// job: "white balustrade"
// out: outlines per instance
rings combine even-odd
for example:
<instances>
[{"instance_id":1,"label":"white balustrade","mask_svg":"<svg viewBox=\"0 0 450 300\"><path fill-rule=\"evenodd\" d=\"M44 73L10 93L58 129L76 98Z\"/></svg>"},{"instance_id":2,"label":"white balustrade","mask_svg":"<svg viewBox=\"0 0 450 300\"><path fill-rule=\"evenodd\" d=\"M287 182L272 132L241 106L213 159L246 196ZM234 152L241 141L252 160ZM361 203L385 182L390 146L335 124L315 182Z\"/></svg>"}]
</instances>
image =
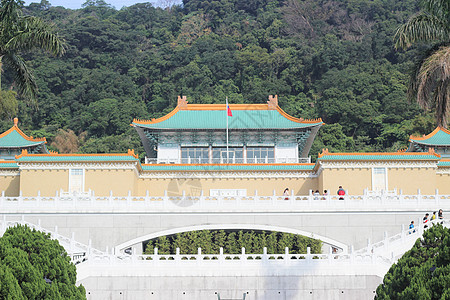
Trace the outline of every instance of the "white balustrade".
<instances>
[{"instance_id":1,"label":"white balustrade","mask_svg":"<svg viewBox=\"0 0 450 300\"><path fill-rule=\"evenodd\" d=\"M96 196L93 190L88 193L71 194L58 192L53 196L43 196L38 192L36 196L24 196L6 197L3 192L0 198L0 211L7 213L18 213L31 212L35 213L54 212L108 212L196 212L292 212L299 211L303 212L314 211L328 212L351 211L357 212L396 211L429 211L430 207L437 209L450 210L450 195L441 195L437 193L430 195L422 195L419 190L417 195L408 195L389 193L365 193L361 195L346 195L343 200L338 200L343 196L333 195L325 195L316 196L311 193L307 195L294 195L294 191L290 196L276 195L276 191L271 195L260 195L256 190L253 196L206 196L203 190L197 196L188 195L183 190L180 196L170 196L166 190L163 196L151 196L148 190L144 196L132 196L131 191L125 196L113 195L112 190L108 196Z\"/></svg>"},{"instance_id":2,"label":"white balustrade","mask_svg":"<svg viewBox=\"0 0 450 300\"><path fill-rule=\"evenodd\" d=\"M268 254L266 247L261 254L247 254L244 247L240 254L224 254L223 247L218 254L202 254L200 247L197 254L180 254L178 247L175 254L159 254L155 247L154 254L148 255L125 254L121 255L106 254L100 255L91 255L77 262L77 277L78 281L90 276L98 276L97 272L101 272L102 276L113 276L119 274L123 276L227 276L277 276L326 275L373 275L384 276L392 263L390 259L374 254L359 254L355 252L343 255L330 253L324 254L311 254L309 247L306 254L291 254L286 247L284 254Z\"/></svg>"},{"instance_id":3,"label":"white balustrade","mask_svg":"<svg viewBox=\"0 0 450 300\"><path fill-rule=\"evenodd\" d=\"M297 158L270 158L266 157L262 158L236 158L233 156L228 159L223 157L219 158L197 158L193 157L181 158L145 158L145 164L222 164L226 163L235 164L257 164L280 163L290 163L294 164L299 163L311 163L311 157Z\"/></svg>"}]
</instances>

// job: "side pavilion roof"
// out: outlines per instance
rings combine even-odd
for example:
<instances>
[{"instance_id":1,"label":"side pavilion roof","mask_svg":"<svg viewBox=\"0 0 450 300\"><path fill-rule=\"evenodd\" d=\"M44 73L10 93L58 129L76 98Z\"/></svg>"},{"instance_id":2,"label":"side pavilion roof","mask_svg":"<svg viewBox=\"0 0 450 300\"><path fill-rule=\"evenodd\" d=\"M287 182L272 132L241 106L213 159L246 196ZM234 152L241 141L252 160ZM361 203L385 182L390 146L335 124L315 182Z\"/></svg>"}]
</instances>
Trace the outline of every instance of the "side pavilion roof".
<instances>
[{"instance_id":1,"label":"side pavilion roof","mask_svg":"<svg viewBox=\"0 0 450 300\"><path fill-rule=\"evenodd\" d=\"M19 163L26 162L39 163L43 162L48 163L71 162L116 162L118 161L125 162L129 161L134 162L139 162L138 156L133 152L135 151L129 149L127 153L96 154L60 154L53 152L49 154L29 154L26 150L22 150L22 154L16 156L15 161Z\"/></svg>"},{"instance_id":2,"label":"side pavilion roof","mask_svg":"<svg viewBox=\"0 0 450 300\"><path fill-rule=\"evenodd\" d=\"M421 144L429 146L450 146L450 131L442 127L437 127L434 131L427 135L425 135L421 137L410 136L410 142Z\"/></svg>"},{"instance_id":3,"label":"side pavilion roof","mask_svg":"<svg viewBox=\"0 0 450 300\"><path fill-rule=\"evenodd\" d=\"M227 121L227 111L226 104L187 104L187 101L179 98L177 107L167 115L157 119L145 120L134 119L131 126L152 129L170 129L174 130L193 129L226 129ZM229 104L233 116L228 117L228 129L292 129L319 126L323 124L321 119L306 120L290 116L279 107L276 97L271 97L267 104Z\"/></svg>"},{"instance_id":4,"label":"side pavilion roof","mask_svg":"<svg viewBox=\"0 0 450 300\"><path fill-rule=\"evenodd\" d=\"M15 118L13 127L12 127L0 135L0 148L20 148L36 146L40 144L46 144L46 138L36 138L30 137L23 133L17 126L18 122L18 118Z\"/></svg>"}]
</instances>

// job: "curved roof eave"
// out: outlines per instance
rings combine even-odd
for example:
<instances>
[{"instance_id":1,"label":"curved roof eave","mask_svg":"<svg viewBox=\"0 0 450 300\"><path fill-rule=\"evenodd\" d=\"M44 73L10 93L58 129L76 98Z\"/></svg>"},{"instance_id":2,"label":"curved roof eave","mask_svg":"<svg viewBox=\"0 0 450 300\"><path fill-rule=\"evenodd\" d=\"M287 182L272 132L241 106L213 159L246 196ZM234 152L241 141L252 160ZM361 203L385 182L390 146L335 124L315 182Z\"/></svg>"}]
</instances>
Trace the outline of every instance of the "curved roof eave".
<instances>
[{"instance_id":1,"label":"curved roof eave","mask_svg":"<svg viewBox=\"0 0 450 300\"><path fill-rule=\"evenodd\" d=\"M413 136L411 135L409 140L412 144L413 143L421 144L429 146L450 146L450 131L442 127L438 126L438 127L434 129L431 133L427 135L423 135L422 137Z\"/></svg>"},{"instance_id":2,"label":"curved roof eave","mask_svg":"<svg viewBox=\"0 0 450 300\"><path fill-rule=\"evenodd\" d=\"M131 126L151 129L172 130L191 130L195 129L208 130L217 130L226 129L224 120L226 120L226 104L188 104L183 108L177 107L168 114L158 119L144 120L134 119ZM231 111L235 113L235 117L229 117L229 130L242 130L246 129L253 130L271 129L276 130L284 130L319 126L323 124L321 118L309 120L296 118L291 116L285 112L277 105L274 109L270 109L268 104L229 104ZM183 113L188 111L196 113L189 116L187 113L183 119L179 116L177 121L173 119L181 112ZM223 111L223 119L219 116L218 111ZM211 114L207 115L202 113L210 110ZM268 126L264 126L266 118L269 122ZM167 123L166 127L160 123ZM193 124L190 128L185 126ZM273 113L277 112L278 116ZM199 121L202 117L203 120ZM247 114L241 112L247 112ZM273 119L278 118L278 120Z\"/></svg>"}]
</instances>

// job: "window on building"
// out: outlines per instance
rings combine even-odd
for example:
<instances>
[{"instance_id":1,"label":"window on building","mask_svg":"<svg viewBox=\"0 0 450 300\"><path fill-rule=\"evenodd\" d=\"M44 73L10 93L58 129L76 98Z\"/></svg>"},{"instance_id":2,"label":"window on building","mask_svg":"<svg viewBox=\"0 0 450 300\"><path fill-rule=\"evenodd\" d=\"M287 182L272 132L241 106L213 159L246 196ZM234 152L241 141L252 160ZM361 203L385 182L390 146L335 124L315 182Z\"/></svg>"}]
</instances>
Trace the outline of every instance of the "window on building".
<instances>
[{"instance_id":1,"label":"window on building","mask_svg":"<svg viewBox=\"0 0 450 300\"><path fill-rule=\"evenodd\" d=\"M227 152L227 148L225 147L215 147L212 149L213 153L213 163L218 163L222 161L226 161L228 156L228 160L238 163L242 163L243 161L243 148L241 147L229 147L228 150L228 155Z\"/></svg>"},{"instance_id":2,"label":"window on building","mask_svg":"<svg viewBox=\"0 0 450 300\"><path fill-rule=\"evenodd\" d=\"M69 174L69 192L72 193L80 193L84 192L84 170L82 169L70 169Z\"/></svg>"},{"instance_id":3,"label":"window on building","mask_svg":"<svg viewBox=\"0 0 450 300\"><path fill-rule=\"evenodd\" d=\"M182 147L181 150L181 162L184 163L208 163L209 161L209 148L205 147Z\"/></svg>"},{"instance_id":4,"label":"window on building","mask_svg":"<svg viewBox=\"0 0 450 300\"><path fill-rule=\"evenodd\" d=\"M247 161L250 162L261 163L265 162L266 158L269 162L273 161L274 157L274 147L247 147Z\"/></svg>"},{"instance_id":5,"label":"window on building","mask_svg":"<svg viewBox=\"0 0 450 300\"><path fill-rule=\"evenodd\" d=\"M372 169L372 190L374 191L387 190L387 169L383 167L376 167Z\"/></svg>"}]
</instances>

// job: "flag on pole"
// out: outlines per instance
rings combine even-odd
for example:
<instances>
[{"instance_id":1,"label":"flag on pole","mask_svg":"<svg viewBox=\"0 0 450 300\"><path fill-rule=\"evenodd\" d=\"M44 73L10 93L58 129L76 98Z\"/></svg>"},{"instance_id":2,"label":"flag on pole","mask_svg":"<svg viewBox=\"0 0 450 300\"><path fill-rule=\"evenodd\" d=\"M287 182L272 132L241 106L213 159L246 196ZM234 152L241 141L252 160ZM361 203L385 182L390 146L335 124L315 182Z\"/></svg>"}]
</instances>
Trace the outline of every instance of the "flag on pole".
<instances>
[{"instance_id":1,"label":"flag on pole","mask_svg":"<svg viewBox=\"0 0 450 300\"><path fill-rule=\"evenodd\" d=\"M227 112L227 116L232 117L232 112L228 104L228 102L226 99Z\"/></svg>"}]
</instances>

